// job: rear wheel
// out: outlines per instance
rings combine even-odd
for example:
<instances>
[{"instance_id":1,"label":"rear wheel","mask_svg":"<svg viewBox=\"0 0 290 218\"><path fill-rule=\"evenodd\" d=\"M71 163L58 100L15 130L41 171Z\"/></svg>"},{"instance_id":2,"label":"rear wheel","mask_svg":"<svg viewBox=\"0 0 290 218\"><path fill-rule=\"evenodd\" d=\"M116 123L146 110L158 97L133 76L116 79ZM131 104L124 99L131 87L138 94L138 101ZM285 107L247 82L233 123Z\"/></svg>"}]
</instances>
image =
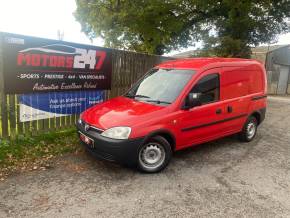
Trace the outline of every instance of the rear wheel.
<instances>
[{"instance_id":1,"label":"rear wheel","mask_svg":"<svg viewBox=\"0 0 290 218\"><path fill-rule=\"evenodd\" d=\"M242 130L239 134L239 137L241 141L248 142L252 141L255 138L257 130L258 123L256 118L254 116L250 116L246 122Z\"/></svg>"},{"instance_id":2,"label":"rear wheel","mask_svg":"<svg viewBox=\"0 0 290 218\"><path fill-rule=\"evenodd\" d=\"M167 166L170 161L172 154L171 146L170 145L166 139L160 136L155 136L148 140L149 141L140 147L138 154L138 169L141 171L148 173L154 173L159 172L165 168Z\"/></svg>"}]
</instances>

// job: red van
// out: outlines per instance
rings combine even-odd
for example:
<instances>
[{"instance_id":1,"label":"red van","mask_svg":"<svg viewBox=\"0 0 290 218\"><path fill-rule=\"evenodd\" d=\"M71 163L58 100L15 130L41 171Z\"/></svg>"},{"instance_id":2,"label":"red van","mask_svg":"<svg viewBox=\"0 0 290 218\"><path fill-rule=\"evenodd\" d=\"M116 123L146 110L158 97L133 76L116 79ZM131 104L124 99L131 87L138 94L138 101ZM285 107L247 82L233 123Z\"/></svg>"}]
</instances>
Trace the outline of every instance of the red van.
<instances>
[{"instance_id":1,"label":"red van","mask_svg":"<svg viewBox=\"0 0 290 218\"><path fill-rule=\"evenodd\" d=\"M266 76L264 67L256 60L228 58L194 58L165 62L155 67L144 76L124 95L114 98L90 108L83 113L78 121L77 128L81 141L89 151L99 158L135 166L142 171L152 173L160 171L168 165L174 151L178 150L226 136L238 133L240 140L248 142L254 139L258 125L265 119L266 105Z\"/></svg>"}]
</instances>

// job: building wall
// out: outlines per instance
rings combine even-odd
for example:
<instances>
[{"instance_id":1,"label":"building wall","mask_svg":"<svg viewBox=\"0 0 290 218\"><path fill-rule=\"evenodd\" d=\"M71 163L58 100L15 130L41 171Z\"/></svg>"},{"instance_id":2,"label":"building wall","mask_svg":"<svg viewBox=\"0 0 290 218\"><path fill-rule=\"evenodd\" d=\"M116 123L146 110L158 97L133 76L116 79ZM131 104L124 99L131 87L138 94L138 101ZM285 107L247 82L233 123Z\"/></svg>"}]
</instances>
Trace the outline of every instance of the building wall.
<instances>
[{"instance_id":1,"label":"building wall","mask_svg":"<svg viewBox=\"0 0 290 218\"><path fill-rule=\"evenodd\" d=\"M267 70L268 86L268 93L271 94L277 94L281 95L290 94L290 45L289 45L282 47L269 52L267 54L265 62L266 72Z\"/></svg>"}]
</instances>

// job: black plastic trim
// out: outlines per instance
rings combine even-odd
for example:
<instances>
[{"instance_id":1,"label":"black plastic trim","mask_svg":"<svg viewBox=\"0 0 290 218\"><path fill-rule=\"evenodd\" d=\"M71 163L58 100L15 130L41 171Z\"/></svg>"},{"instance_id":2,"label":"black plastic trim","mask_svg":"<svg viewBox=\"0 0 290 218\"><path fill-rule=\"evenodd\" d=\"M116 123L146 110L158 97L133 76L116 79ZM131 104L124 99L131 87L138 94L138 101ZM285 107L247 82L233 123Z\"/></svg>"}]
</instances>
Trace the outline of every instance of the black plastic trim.
<instances>
[{"instance_id":1,"label":"black plastic trim","mask_svg":"<svg viewBox=\"0 0 290 218\"><path fill-rule=\"evenodd\" d=\"M258 113L260 117L258 125L259 124L260 124L264 121L266 113L266 108L262 108L258 110L252 113L252 114L257 113Z\"/></svg>"},{"instance_id":2,"label":"black plastic trim","mask_svg":"<svg viewBox=\"0 0 290 218\"><path fill-rule=\"evenodd\" d=\"M182 132L186 131L190 131L196 129L209 126L214 125L221 123L230 121L244 117L248 115L249 114L241 114L241 115L225 119L213 122L200 125L190 127L181 129Z\"/></svg>"},{"instance_id":3,"label":"black plastic trim","mask_svg":"<svg viewBox=\"0 0 290 218\"><path fill-rule=\"evenodd\" d=\"M252 99L253 101L258 100L265 98L267 98L267 95L261 95L263 96L258 96L252 97Z\"/></svg>"},{"instance_id":4,"label":"black plastic trim","mask_svg":"<svg viewBox=\"0 0 290 218\"><path fill-rule=\"evenodd\" d=\"M99 159L105 159L103 160L113 161L124 164L129 165L135 165L137 161L138 155L138 150L140 146L144 143L144 137L124 140L112 139L105 137L90 129L86 131L82 125L77 124L77 128L78 132L94 140L94 146L92 147L82 142L81 143L86 149L88 151L94 156Z\"/></svg>"}]
</instances>

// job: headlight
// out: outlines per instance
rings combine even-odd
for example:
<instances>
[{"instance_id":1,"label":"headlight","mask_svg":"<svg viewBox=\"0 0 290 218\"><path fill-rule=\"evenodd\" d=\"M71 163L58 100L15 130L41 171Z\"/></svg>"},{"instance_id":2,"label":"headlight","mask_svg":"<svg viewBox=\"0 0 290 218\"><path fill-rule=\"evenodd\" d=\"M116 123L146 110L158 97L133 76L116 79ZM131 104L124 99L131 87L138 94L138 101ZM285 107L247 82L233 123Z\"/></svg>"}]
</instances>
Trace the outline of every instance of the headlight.
<instances>
[{"instance_id":1,"label":"headlight","mask_svg":"<svg viewBox=\"0 0 290 218\"><path fill-rule=\"evenodd\" d=\"M77 123L81 125L83 123L82 118L83 113L82 112L79 116L79 118L77 122L79 122Z\"/></svg>"},{"instance_id":2,"label":"headlight","mask_svg":"<svg viewBox=\"0 0 290 218\"><path fill-rule=\"evenodd\" d=\"M111 128L107 130L106 130L102 133L101 134L102 136L114 139L128 139L131 132L131 128L129 127L115 127Z\"/></svg>"}]
</instances>

